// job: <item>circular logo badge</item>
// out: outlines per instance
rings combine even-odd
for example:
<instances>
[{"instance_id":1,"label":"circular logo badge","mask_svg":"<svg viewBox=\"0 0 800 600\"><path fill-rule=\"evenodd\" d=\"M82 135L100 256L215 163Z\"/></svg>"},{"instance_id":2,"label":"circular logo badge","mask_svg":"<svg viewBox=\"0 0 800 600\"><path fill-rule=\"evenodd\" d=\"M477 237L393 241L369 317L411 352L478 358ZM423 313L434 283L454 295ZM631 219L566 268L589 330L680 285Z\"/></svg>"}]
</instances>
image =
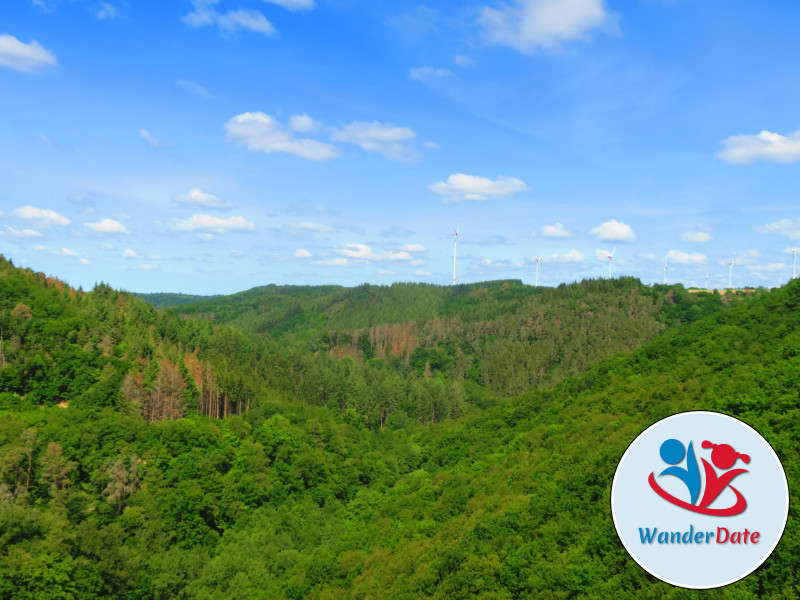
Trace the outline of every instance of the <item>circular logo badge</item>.
<instances>
[{"instance_id":1,"label":"circular logo badge","mask_svg":"<svg viewBox=\"0 0 800 600\"><path fill-rule=\"evenodd\" d=\"M632 442L620 460L613 481L611 497L612 515L618 536L631 557L650 574L672 585L695 589L715 588L730 584L748 575L763 563L778 544L787 520L789 504L788 484L782 465L769 443L753 428L733 417L713 412L696 411L676 414L651 425Z\"/></svg>"}]
</instances>

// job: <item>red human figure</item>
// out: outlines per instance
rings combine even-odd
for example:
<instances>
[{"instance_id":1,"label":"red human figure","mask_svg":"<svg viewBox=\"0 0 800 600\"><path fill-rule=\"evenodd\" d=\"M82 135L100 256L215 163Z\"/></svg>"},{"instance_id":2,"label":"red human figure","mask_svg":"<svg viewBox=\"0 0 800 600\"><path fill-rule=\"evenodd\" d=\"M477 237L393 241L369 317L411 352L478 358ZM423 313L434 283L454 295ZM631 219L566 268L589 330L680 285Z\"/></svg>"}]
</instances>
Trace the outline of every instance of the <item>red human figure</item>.
<instances>
[{"instance_id":1,"label":"red human figure","mask_svg":"<svg viewBox=\"0 0 800 600\"><path fill-rule=\"evenodd\" d=\"M705 459L701 459L704 467L706 478L705 491L699 507L704 508L711 504L736 476L749 471L745 469L736 469L727 472L718 477L716 471ZM736 452L729 444L714 444L707 440L702 442L703 449L713 448L711 455L712 462L718 469L727 469L733 466L738 458L746 464L750 463L750 456ZM742 506L734 515L744 510L746 503L740 492L731 486L737 498L737 502L734 508L738 508L741 502Z\"/></svg>"}]
</instances>

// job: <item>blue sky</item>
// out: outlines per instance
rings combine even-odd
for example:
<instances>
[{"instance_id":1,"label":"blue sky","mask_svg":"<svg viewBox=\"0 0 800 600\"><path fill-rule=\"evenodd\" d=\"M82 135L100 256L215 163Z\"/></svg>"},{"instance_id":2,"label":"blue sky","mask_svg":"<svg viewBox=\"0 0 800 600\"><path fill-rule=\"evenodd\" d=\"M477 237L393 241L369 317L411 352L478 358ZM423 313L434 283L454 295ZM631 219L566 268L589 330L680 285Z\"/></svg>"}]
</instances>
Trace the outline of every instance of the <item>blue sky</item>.
<instances>
[{"instance_id":1,"label":"blue sky","mask_svg":"<svg viewBox=\"0 0 800 600\"><path fill-rule=\"evenodd\" d=\"M607 253L615 249L614 274L634 275L649 283L663 281L665 261L668 282L726 288L731 261L734 285L780 285L792 277L792 248L800 245L800 44L800 5L732 0L525 0L427 3L341 0L193 0L166 2L70 0L11 0L0 9L0 251L15 262L90 289L98 281L141 292L231 293L258 285L416 281L446 284L452 279L453 230L459 226L458 282L516 277L533 284L538 256L542 286L608 275Z\"/></svg>"}]
</instances>

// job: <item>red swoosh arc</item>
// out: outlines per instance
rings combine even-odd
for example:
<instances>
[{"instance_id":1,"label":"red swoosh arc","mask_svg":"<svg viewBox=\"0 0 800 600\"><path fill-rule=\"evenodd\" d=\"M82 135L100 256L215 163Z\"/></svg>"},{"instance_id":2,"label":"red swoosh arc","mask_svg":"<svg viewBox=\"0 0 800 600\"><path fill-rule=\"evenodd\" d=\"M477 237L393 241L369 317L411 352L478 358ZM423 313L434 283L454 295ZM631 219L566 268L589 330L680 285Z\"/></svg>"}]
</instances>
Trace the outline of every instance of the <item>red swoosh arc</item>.
<instances>
[{"instance_id":1,"label":"red swoosh arc","mask_svg":"<svg viewBox=\"0 0 800 600\"><path fill-rule=\"evenodd\" d=\"M733 486L729 486L732 491L736 494L737 501L733 506L723 509L715 509L697 506L688 503L673 496L661 488L655 481L654 473L651 473L648 479L651 488L660 496L669 502L680 507L690 511L702 514L716 516L731 516L738 515L746 509L747 503L743 495Z\"/></svg>"}]
</instances>

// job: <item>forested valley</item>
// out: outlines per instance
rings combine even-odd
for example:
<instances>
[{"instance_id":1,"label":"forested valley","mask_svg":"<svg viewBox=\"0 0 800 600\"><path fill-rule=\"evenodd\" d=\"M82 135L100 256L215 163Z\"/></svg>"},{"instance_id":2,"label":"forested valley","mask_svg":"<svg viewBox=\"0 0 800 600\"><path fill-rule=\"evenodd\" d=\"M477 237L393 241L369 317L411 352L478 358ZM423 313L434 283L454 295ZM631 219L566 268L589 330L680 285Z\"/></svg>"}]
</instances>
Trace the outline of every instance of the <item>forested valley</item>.
<instances>
[{"instance_id":1,"label":"forested valley","mask_svg":"<svg viewBox=\"0 0 800 600\"><path fill-rule=\"evenodd\" d=\"M673 286L646 286L634 279L592 280L551 288L534 288L512 280L448 287L413 284L342 287L267 286L226 297L138 296L100 284L86 292L0 259L0 598L318 598L797 598L800 537L793 505L782 542L763 566L746 579L718 590L692 591L672 587L649 576L627 556L615 533L608 504L615 465L631 440L652 422L680 410L707 409L734 415L760 430L782 458L791 490L800 482L800 282L779 289L723 295Z\"/></svg>"}]
</instances>

